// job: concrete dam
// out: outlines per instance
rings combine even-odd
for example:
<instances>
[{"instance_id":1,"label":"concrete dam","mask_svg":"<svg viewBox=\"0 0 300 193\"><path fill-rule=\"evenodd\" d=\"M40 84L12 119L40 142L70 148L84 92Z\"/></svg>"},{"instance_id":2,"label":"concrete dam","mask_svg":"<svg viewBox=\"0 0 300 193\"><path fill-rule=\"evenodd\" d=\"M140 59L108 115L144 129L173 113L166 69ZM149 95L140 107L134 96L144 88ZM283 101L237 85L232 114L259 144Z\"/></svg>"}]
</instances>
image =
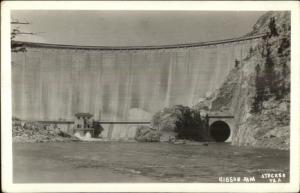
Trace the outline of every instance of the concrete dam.
<instances>
[{"instance_id":1,"label":"concrete dam","mask_svg":"<svg viewBox=\"0 0 300 193\"><path fill-rule=\"evenodd\" d=\"M149 121L152 115L163 108L178 104L189 106L197 104L200 100L214 92L223 83L231 69L238 63L242 62L249 54L249 50L257 45L258 37L246 37L235 40L160 46L128 47L105 47L75 46L22 42L17 42L27 50L23 52L12 52L12 101L13 115L23 120L72 120L76 112L84 112L93 114L95 120L112 121ZM103 135L110 138L133 138L135 131L129 127L124 129L124 125L118 126L107 125Z\"/></svg>"}]
</instances>

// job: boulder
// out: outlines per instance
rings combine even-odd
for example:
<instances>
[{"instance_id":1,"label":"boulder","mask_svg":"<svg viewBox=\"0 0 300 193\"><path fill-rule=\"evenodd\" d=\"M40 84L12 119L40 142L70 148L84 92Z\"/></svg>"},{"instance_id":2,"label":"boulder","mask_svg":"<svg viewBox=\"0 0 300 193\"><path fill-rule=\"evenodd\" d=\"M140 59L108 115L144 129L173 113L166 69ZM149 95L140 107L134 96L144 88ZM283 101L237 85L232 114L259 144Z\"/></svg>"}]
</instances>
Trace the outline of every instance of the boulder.
<instances>
[{"instance_id":1,"label":"boulder","mask_svg":"<svg viewBox=\"0 0 300 193\"><path fill-rule=\"evenodd\" d=\"M139 142L159 142L160 136L160 134L158 130L154 130L154 129L148 126L142 125L143 126L139 126L136 131L135 140Z\"/></svg>"}]
</instances>

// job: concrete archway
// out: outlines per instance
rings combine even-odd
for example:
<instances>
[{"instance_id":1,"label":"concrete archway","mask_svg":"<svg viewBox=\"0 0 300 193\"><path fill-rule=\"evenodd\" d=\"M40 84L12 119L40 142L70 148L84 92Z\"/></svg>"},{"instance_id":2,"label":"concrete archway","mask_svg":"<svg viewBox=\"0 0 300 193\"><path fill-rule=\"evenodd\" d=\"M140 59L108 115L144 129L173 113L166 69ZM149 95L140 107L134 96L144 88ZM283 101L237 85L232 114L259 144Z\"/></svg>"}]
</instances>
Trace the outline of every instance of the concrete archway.
<instances>
[{"instance_id":1,"label":"concrete archway","mask_svg":"<svg viewBox=\"0 0 300 193\"><path fill-rule=\"evenodd\" d=\"M231 131L230 127L226 122L219 120L214 122L210 125L209 130L210 135L215 141L220 142L224 142L230 137Z\"/></svg>"}]
</instances>

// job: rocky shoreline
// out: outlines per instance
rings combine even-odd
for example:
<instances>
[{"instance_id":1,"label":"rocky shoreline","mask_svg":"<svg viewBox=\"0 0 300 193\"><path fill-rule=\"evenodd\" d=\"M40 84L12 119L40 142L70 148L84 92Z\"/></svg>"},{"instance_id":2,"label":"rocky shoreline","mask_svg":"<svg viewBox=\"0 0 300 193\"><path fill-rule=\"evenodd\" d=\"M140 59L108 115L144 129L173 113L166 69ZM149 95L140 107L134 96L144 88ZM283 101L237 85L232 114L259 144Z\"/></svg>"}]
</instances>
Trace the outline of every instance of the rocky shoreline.
<instances>
[{"instance_id":1,"label":"rocky shoreline","mask_svg":"<svg viewBox=\"0 0 300 193\"><path fill-rule=\"evenodd\" d=\"M78 141L80 140L76 137L63 132L58 128L56 128L50 125L46 125L35 122L22 122L18 120L13 120L12 135L13 142L23 143L22 142L29 143L33 143L54 142L63 142Z\"/></svg>"}]
</instances>

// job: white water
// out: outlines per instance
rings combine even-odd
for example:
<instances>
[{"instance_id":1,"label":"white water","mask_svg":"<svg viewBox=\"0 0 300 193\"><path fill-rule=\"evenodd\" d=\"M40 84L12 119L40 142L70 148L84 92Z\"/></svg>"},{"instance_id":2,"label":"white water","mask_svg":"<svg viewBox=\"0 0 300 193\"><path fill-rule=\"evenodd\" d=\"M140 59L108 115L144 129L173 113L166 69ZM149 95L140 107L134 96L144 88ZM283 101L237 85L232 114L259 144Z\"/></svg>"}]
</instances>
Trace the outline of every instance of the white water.
<instances>
[{"instance_id":1,"label":"white water","mask_svg":"<svg viewBox=\"0 0 300 193\"><path fill-rule=\"evenodd\" d=\"M96 138L92 138L90 133L88 132L83 136L81 135L77 132L73 135L82 141L104 141L102 139Z\"/></svg>"},{"instance_id":2,"label":"white water","mask_svg":"<svg viewBox=\"0 0 300 193\"><path fill-rule=\"evenodd\" d=\"M45 48L28 48L26 53L13 53L12 59L14 63L12 70L13 98L13 115L22 119L43 120L73 119L73 115L78 112L88 112L93 114L96 120L101 116L101 120L110 121L149 121L149 117L142 117L148 120L142 120L137 116L130 116L130 109L138 109L151 115L164 107L179 104L190 106L196 104L199 100L219 87L235 64L235 59L242 60L249 52L250 46L254 46L255 40L246 42L202 47L159 50L119 51L106 51ZM116 125L110 135L117 137L131 136L131 128L125 134Z\"/></svg>"}]
</instances>

